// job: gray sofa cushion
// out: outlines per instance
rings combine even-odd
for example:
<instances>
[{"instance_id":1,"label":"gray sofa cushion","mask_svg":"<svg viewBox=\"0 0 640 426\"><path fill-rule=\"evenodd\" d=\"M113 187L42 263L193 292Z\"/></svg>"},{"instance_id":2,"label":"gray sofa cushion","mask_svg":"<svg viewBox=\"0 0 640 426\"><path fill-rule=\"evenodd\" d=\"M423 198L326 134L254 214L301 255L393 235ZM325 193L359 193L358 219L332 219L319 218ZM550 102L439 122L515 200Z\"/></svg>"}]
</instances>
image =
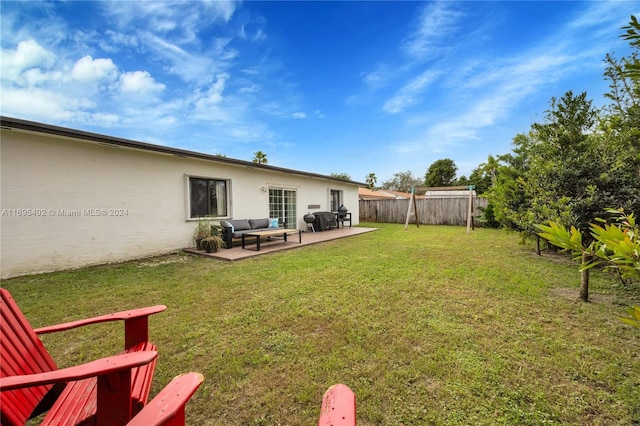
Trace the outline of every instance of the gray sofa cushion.
<instances>
[{"instance_id":1,"label":"gray sofa cushion","mask_svg":"<svg viewBox=\"0 0 640 426\"><path fill-rule=\"evenodd\" d=\"M268 228L269 226L269 222L268 218L263 218L265 219L249 219L249 222L251 229L259 229ZM238 230L238 227L234 229Z\"/></svg>"},{"instance_id":2,"label":"gray sofa cushion","mask_svg":"<svg viewBox=\"0 0 640 426\"><path fill-rule=\"evenodd\" d=\"M237 219L235 220L230 220L226 221L230 226L232 228L232 232L237 231L249 230L252 229L249 220L245 219Z\"/></svg>"}]
</instances>

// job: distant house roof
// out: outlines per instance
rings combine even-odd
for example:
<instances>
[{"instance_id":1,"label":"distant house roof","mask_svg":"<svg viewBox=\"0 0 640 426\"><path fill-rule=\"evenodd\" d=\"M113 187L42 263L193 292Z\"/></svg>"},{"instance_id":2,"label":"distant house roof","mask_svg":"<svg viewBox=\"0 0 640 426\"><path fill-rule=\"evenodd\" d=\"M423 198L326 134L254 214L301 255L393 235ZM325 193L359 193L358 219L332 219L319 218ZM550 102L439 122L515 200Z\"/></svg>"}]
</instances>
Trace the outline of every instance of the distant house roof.
<instances>
[{"instance_id":1,"label":"distant house roof","mask_svg":"<svg viewBox=\"0 0 640 426\"><path fill-rule=\"evenodd\" d=\"M380 190L383 192L393 195L395 199L410 199L411 197L411 193L402 192L398 191L386 190Z\"/></svg>"},{"instance_id":2,"label":"distant house roof","mask_svg":"<svg viewBox=\"0 0 640 426\"><path fill-rule=\"evenodd\" d=\"M447 191L443 190L433 191L426 191L422 198L469 198L469 189L465 190L455 190ZM476 191L472 189L472 195L476 197Z\"/></svg>"},{"instance_id":3,"label":"distant house roof","mask_svg":"<svg viewBox=\"0 0 640 426\"><path fill-rule=\"evenodd\" d=\"M379 190L373 191L367 188L359 188L359 199L367 200L382 199L410 199L411 194L397 191L385 190Z\"/></svg>"},{"instance_id":4,"label":"distant house roof","mask_svg":"<svg viewBox=\"0 0 640 426\"><path fill-rule=\"evenodd\" d=\"M359 199L363 200L386 199L396 199L393 195L379 191L373 191L367 188L360 187L358 190Z\"/></svg>"},{"instance_id":5,"label":"distant house roof","mask_svg":"<svg viewBox=\"0 0 640 426\"><path fill-rule=\"evenodd\" d=\"M234 159L218 155L207 154L193 151L146 143L127 139L67 128L15 118L0 116L0 126L4 129L12 130L14 129L29 132L76 139L102 144L135 149L189 158L195 158L252 168L325 179L363 187L367 185L364 183L313 173L256 163L249 161Z\"/></svg>"}]
</instances>

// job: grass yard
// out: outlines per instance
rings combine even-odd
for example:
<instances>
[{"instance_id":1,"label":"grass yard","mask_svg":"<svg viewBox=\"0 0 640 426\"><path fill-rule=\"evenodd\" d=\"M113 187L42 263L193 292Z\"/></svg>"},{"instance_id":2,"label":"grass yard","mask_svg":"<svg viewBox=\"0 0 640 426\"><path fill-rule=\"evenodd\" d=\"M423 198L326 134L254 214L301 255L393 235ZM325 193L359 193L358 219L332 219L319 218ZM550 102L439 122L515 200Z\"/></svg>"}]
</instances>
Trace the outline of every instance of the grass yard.
<instances>
[{"instance_id":1,"label":"grass yard","mask_svg":"<svg viewBox=\"0 0 640 426\"><path fill-rule=\"evenodd\" d=\"M561 257L536 256L532 248L520 244L518 236L498 230L478 229L467 235L463 227L416 226L365 224L382 228L371 233L233 263L179 255L122 264L4 280L1 285L10 290L34 327L151 304L166 304L169 310L150 318L151 335L160 352L152 395L158 392L173 376L186 371L200 371L206 380L187 407L190 425L316 425L322 396L330 385L342 381L356 393L358 425L581 424L640 424L640 331L618 321L627 305L638 302L639 289L625 290L607 274L592 272L592 304L577 303L578 265ZM107 324L42 338L62 367L115 353L122 346L122 326Z\"/></svg>"}]
</instances>

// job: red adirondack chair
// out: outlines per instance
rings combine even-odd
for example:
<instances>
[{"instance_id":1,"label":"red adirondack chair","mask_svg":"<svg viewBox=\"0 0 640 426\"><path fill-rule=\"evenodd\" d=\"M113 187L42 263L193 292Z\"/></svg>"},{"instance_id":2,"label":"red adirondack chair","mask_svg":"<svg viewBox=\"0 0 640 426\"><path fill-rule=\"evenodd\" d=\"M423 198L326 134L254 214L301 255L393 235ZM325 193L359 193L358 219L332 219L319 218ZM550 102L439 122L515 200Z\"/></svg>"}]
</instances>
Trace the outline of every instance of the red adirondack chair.
<instances>
[{"instance_id":1,"label":"red adirondack chair","mask_svg":"<svg viewBox=\"0 0 640 426\"><path fill-rule=\"evenodd\" d=\"M47 412L42 425L125 425L147 402L156 361L157 347L148 340L148 316L165 310L166 306L162 305L120 312L34 330L7 290L0 287L0 425L5 426L21 426L30 418ZM122 354L59 370L37 334L49 333L107 321L124 321L125 335L125 349Z\"/></svg>"},{"instance_id":2,"label":"red adirondack chair","mask_svg":"<svg viewBox=\"0 0 640 426\"><path fill-rule=\"evenodd\" d=\"M177 376L155 397L154 397L133 420L126 425L129 426L185 426L185 406L189 399L193 395L204 379L202 374L192 372Z\"/></svg>"},{"instance_id":3,"label":"red adirondack chair","mask_svg":"<svg viewBox=\"0 0 640 426\"><path fill-rule=\"evenodd\" d=\"M349 387L343 384L335 384L326 391L323 398L318 426L356 426L356 404L355 395Z\"/></svg>"}]
</instances>

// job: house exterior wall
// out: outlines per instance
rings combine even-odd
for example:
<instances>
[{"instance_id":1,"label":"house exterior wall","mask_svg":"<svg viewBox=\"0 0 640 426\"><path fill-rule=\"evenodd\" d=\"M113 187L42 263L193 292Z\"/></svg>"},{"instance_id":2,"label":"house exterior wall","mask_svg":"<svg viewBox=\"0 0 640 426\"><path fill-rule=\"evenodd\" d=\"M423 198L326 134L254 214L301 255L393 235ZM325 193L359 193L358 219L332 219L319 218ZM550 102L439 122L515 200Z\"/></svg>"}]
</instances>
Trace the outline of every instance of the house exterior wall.
<instances>
[{"instance_id":1,"label":"house exterior wall","mask_svg":"<svg viewBox=\"0 0 640 426\"><path fill-rule=\"evenodd\" d=\"M195 220L188 219L188 176L228 179L230 183L230 218L256 218L268 216L268 193L261 188L277 187L297 190L297 225L304 229L303 217L309 204L320 205L315 211L330 210L329 189L343 190L344 202L352 211L354 224L358 223L358 199L356 186L327 179L248 167L207 160L114 146L70 138L2 128L0 141L1 215L0 230L0 268L2 278L140 258L174 251L191 246Z\"/></svg>"}]
</instances>

